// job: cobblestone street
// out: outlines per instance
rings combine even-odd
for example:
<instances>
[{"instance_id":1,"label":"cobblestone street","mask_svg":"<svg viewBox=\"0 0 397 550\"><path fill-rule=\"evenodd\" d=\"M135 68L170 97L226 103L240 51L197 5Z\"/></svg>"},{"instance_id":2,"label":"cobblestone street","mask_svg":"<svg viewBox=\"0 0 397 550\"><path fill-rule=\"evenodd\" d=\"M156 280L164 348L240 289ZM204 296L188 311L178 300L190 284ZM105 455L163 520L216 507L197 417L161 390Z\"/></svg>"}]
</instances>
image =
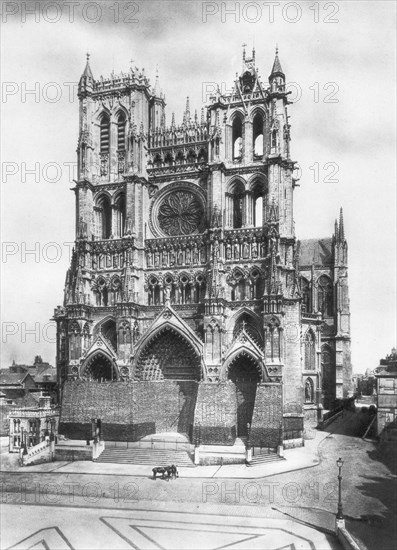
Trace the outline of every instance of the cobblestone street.
<instances>
[{"instance_id":1,"label":"cobblestone street","mask_svg":"<svg viewBox=\"0 0 397 550\"><path fill-rule=\"evenodd\" d=\"M340 456L344 459L343 473L343 504L348 530L369 549L391 549L396 547L395 514L396 478L377 457L374 443L345 433L355 434L361 428L364 420L362 412L352 413L345 412L345 416L332 423L328 429L329 433L319 446L320 464L310 468L258 479L198 478L182 478L168 482L150 479L150 467L146 478L127 475L102 475L67 473L60 470L46 473L30 472L27 468L17 473L2 472L3 503L44 505L49 506L88 506L93 508L134 509L138 507L150 509L154 501L164 511L169 506L184 504L201 513L210 506L214 513L228 513L232 510L247 513L258 511L262 517L292 518L327 529L333 529L337 503L337 476L336 459Z\"/></svg>"}]
</instances>

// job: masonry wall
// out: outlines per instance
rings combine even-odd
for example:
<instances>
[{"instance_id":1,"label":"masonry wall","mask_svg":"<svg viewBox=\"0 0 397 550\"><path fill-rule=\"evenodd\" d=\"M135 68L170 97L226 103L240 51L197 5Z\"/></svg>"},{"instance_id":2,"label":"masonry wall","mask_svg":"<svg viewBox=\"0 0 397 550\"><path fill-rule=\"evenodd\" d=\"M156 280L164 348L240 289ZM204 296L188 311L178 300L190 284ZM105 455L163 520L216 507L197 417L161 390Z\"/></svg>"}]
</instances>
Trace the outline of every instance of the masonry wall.
<instances>
[{"instance_id":1,"label":"masonry wall","mask_svg":"<svg viewBox=\"0 0 397 550\"><path fill-rule=\"evenodd\" d=\"M282 419L282 384L258 384L254 409L252 420L250 441L252 446L256 446L274 448L278 446L280 439L280 430Z\"/></svg>"},{"instance_id":2,"label":"masonry wall","mask_svg":"<svg viewBox=\"0 0 397 550\"><path fill-rule=\"evenodd\" d=\"M231 381L217 384L209 383L200 383L199 385L196 406L194 416L194 437L196 442L209 445L213 444L226 445L233 445L236 437L237 402L235 386Z\"/></svg>"},{"instance_id":3,"label":"masonry wall","mask_svg":"<svg viewBox=\"0 0 397 550\"><path fill-rule=\"evenodd\" d=\"M285 306L285 314L284 323L286 327L285 334L285 351L283 375L284 379L284 405L285 411L295 410L300 412L302 408L303 392L301 366L300 331L301 323L299 308L299 303Z\"/></svg>"},{"instance_id":4,"label":"masonry wall","mask_svg":"<svg viewBox=\"0 0 397 550\"><path fill-rule=\"evenodd\" d=\"M185 433L191 437L193 426L193 416L197 393L197 382L180 382L167 380L156 382L152 381L138 382L109 382L103 383L82 381L66 382L64 387L59 432L71 439L92 439L91 424L92 419L100 419L102 423L102 435L105 440L120 441L134 441L148 434L167 432L176 432Z\"/></svg>"},{"instance_id":5,"label":"masonry wall","mask_svg":"<svg viewBox=\"0 0 397 550\"><path fill-rule=\"evenodd\" d=\"M351 349L350 340L348 340L343 342L343 397L346 398L351 397L353 394L352 368L351 359Z\"/></svg>"}]
</instances>

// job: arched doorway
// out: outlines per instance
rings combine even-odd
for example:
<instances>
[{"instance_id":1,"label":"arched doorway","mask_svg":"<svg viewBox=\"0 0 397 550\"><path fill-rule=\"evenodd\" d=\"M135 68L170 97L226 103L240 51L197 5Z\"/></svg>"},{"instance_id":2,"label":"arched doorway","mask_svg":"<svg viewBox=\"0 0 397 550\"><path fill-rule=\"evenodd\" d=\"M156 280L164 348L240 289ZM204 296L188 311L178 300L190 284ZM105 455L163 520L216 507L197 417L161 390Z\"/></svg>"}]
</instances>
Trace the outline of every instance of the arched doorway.
<instances>
[{"instance_id":1,"label":"arched doorway","mask_svg":"<svg viewBox=\"0 0 397 550\"><path fill-rule=\"evenodd\" d=\"M248 424L251 425L255 402L257 385L261 381L260 368L256 360L248 354L244 353L240 353L237 357L234 358L229 367L228 373L228 377L234 384L236 389L237 403L237 437L248 437Z\"/></svg>"},{"instance_id":2,"label":"arched doorway","mask_svg":"<svg viewBox=\"0 0 397 550\"><path fill-rule=\"evenodd\" d=\"M117 379L117 373L116 368L112 359L107 355L101 352L97 352L88 361L84 369L82 377L87 380L92 380L100 382L111 381Z\"/></svg>"},{"instance_id":3,"label":"arched doorway","mask_svg":"<svg viewBox=\"0 0 397 550\"><path fill-rule=\"evenodd\" d=\"M150 340L141 353L137 363L136 378L139 380L162 380L166 379L177 380L200 380L200 359L193 347L179 332L170 328L168 328L156 334L151 340Z\"/></svg>"},{"instance_id":4,"label":"arched doorway","mask_svg":"<svg viewBox=\"0 0 397 550\"><path fill-rule=\"evenodd\" d=\"M154 334L144 347L137 360L135 379L143 384L148 395L153 395L155 401L147 404L150 408L148 415L153 417L156 427L156 433L173 432L183 433L191 438L193 426L198 387L197 383L200 379L201 373L201 360L193 344L185 337L176 330L168 326L160 331Z\"/></svg>"}]
</instances>

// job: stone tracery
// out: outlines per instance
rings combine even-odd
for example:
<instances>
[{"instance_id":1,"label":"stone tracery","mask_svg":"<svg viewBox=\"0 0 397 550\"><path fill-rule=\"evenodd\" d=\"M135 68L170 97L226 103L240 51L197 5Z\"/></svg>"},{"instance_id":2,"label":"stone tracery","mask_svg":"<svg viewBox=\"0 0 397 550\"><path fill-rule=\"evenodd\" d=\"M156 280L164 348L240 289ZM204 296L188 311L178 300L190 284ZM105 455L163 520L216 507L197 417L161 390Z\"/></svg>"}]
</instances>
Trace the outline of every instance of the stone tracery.
<instances>
[{"instance_id":1,"label":"stone tracery","mask_svg":"<svg viewBox=\"0 0 397 550\"><path fill-rule=\"evenodd\" d=\"M168 194L163 200L159 207L158 216L159 225L163 232L169 236L184 235L188 235L196 232L201 224L203 213L203 207L199 200L193 193L186 191L178 191L172 194Z\"/></svg>"},{"instance_id":2,"label":"stone tracery","mask_svg":"<svg viewBox=\"0 0 397 550\"><path fill-rule=\"evenodd\" d=\"M200 361L194 350L187 340L180 334L171 328L167 328L155 335L142 352L138 362L135 375L137 380L161 380L165 379L184 380L198 380L200 377Z\"/></svg>"}]
</instances>

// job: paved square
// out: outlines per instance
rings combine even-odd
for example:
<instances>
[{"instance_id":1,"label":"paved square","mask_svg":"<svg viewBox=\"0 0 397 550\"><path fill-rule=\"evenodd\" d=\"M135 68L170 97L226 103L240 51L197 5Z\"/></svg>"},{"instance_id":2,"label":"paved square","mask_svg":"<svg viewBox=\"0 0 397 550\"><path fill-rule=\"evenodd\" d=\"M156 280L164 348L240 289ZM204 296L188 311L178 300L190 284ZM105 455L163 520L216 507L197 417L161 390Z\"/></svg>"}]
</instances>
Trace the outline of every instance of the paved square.
<instances>
[{"instance_id":1,"label":"paved square","mask_svg":"<svg viewBox=\"0 0 397 550\"><path fill-rule=\"evenodd\" d=\"M2 548L21 550L30 548L58 550L71 549L92 549L181 550L193 550L199 548L205 550L219 550L224 548L254 550L258 549L324 550L341 548L335 538L293 521L252 517L195 513L148 511L139 510L126 512L117 510L84 508L84 514L82 508L53 506L47 508L48 514L42 506L30 505L26 506L3 505L2 528ZM14 528L18 521L18 529Z\"/></svg>"}]
</instances>

